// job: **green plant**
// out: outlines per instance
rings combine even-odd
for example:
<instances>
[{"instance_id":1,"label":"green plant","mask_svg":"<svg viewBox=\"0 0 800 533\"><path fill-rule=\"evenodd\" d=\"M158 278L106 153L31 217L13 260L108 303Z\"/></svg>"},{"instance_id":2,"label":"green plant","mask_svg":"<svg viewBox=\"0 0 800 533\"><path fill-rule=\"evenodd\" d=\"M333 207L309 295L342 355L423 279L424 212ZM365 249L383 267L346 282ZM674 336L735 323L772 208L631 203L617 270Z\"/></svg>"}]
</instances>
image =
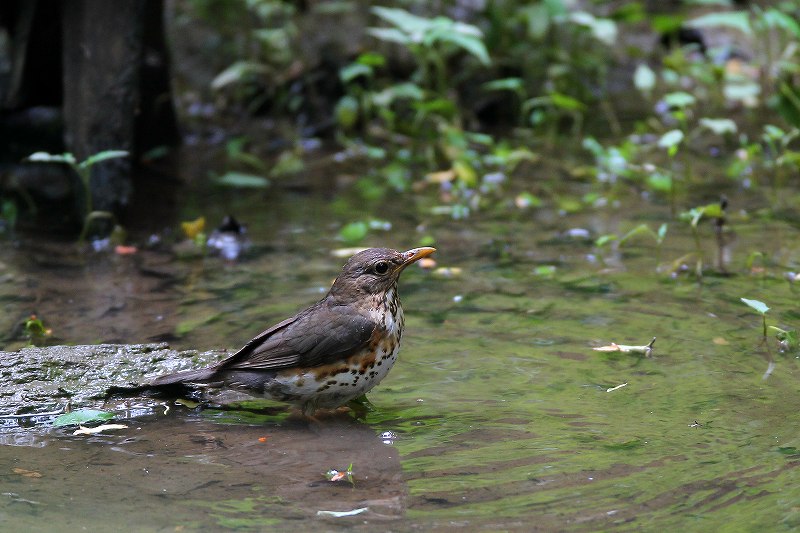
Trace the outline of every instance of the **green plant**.
<instances>
[{"instance_id":1,"label":"green plant","mask_svg":"<svg viewBox=\"0 0 800 533\"><path fill-rule=\"evenodd\" d=\"M52 330L46 327L41 319L35 315L31 315L25 322L24 327L25 334L31 345L36 345L41 344L52 334Z\"/></svg>"},{"instance_id":2,"label":"green plant","mask_svg":"<svg viewBox=\"0 0 800 533\"><path fill-rule=\"evenodd\" d=\"M16 225L18 215L18 211L16 203L13 200L0 198L0 233L7 230L13 230Z\"/></svg>"},{"instance_id":3,"label":"green plant","mask_svg":"<svg viewBox=\"0 0 800 533\"><path fill-rule=\"evenodd\" d=\"M767 335L766 314L770 309L767 305L760 301L743 298L739 299L762 316L762 322L763 338L766 339Z\"/></svg>"},{"instance_id":4,"label":"green plant","mask_svg":"<svg viewBox=\"0 0 800 533\"><path fill-rule=\"evenodd\" d=\"M695 273L698 279L702 278L702 274L704 263L699 231L699 224L701 220L710 218L715 220L717 226L721 227L720 221L724 220L724 210L727 202L723 200L722 202L709 204L701 206L697 206L680 214L678 219L688 222L691 228L692 233L695 246L695 254L696 258Z\"/></svg>"},{"instance_id":5,"label":"green plant","mask_svg":"<svg viewBox=\"0 0 800 533\"><path fill-rule=\"evenodd\" d=\"M27 157L25 161L34 162L57 163L66 164L76 172L80 179L83 188L84 198L84 220L82 230L79 237L79 241L85 241L92 223L96 220L105 219L109 220L116 226L116 218L113 213L106 211L94 211L93 206L93 201L91 185L91 169L94 165L107 160L129 156L128 152L120 150L106 150L90 156L79 163L72 153L52 154L44 152L36 152Z\"/></svg>"},{"instance_id":6,"label":"green plant","mask_svg":"<svg viewBox=\"0 0 800 533\"><path fill-rule=\"evenodd\" d=\"M399 44L409 51L414 58L418 69L412 80L427 89L433 90L440 95L444 95L448 89L449 77L447 59L457 52L465 52L475 58L483 65L489 65L491 61L483 39L483 33L478 27L441 16L430 18L417 16L403 9L377 6L371 8L372 13L394 27L388 28L369 28L367 33L383 41Z\"/></svg>"}]
</instances>

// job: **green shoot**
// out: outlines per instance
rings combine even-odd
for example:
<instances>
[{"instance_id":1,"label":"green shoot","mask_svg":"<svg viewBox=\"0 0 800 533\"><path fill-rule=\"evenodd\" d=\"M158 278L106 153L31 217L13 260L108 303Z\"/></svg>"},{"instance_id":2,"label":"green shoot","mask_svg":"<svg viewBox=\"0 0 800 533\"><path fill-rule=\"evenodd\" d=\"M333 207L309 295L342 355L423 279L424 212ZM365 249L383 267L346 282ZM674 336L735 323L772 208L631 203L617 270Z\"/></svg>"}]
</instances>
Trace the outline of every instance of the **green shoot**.
<instances>
[{"instance_id":1,"label":"green shoot","mask_svg":"<svg viewBox=\"0 0 800 533\"><path fill-rule=\"evenodd\" d=\"M757 312L761 314L763 322L763 337L766 339L767 335L766 314L770 308L760 301L756 300L752 300L744 298L740 298L741 301L753 309Z\"/></svg>"}]
</instances>

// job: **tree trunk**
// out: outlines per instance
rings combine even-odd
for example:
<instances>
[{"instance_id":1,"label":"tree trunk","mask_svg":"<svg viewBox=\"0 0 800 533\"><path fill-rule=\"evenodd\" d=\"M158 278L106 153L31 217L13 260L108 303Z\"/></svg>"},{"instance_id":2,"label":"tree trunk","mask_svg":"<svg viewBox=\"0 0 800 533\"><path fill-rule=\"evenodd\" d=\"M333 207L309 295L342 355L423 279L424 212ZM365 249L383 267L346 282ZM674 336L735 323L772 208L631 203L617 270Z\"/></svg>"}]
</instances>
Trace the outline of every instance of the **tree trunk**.
<instances>
[{"instance_id":1,"label":"tree trunk","mask_svg":"<svg viewBox=\"0 0 800 533\"><path fill-rule=\"evenodd\" d=\"M140 96L139 80L143 49L142 38L145 2L140 0L67 0L62 4L63 22L64 121L66 146L80 161L100 151L112 149L134 151L133 143ZM126 205L131 191L131 172L132 162L130 157L102 162L92 167L91 187L94 210L118 211L119 207Z\"/></svg>"}]
</instances>

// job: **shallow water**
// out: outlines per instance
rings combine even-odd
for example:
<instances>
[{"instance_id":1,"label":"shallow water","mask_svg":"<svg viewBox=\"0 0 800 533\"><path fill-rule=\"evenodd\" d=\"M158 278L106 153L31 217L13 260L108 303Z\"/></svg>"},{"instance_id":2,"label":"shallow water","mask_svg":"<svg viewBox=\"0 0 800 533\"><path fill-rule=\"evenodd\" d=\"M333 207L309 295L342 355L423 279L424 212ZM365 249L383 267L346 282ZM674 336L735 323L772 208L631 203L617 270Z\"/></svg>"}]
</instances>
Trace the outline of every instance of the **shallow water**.
<instances>
[{"instance_id":1,"label":"shallow water","mask_svg":"<svg viewBox=\"0 0 800 533\"><path fill-rule=\"evenodd\" d=\"M122 523L143 531L176 530L362 529L593 530L603 529L786 530L800 529L800 410L798 353L780 354L774 341L761 342L761 318L739 301L740 296L768 303L768 325L798 328L797 290L782 277L800 263L797 223L743 214L767 203L766 193L737 190L727 183L736 240L725 276L709 267L701 283L690 273L669 274L669 265L695 248L688 224L671 220L667 204L623 196L619 207L589 208L567 216L546 209L510 215L479 214L463 222L443 219L395 201L372 204L325 187L215 196L188 187L179 221L203 214L212 221L231 211L249 225L253 248L238 264L200 256L177 258L170 247L141 251L133 256L72 254L71 248L27 240L22 248L3 246L0 255L0 331L7 332L34 311L53 329L53 343L168 341L175 348L236 348L264 328L320 298L344 261L330 255L339 224L372 215L392 222L390 233L372 232L365 245L416 246L424 235L435 235L439 266L462 269L456 276L410 268L400 280L407 325L400 361L369 397L374 406L362 421L339 415L312 423L293 419L281 408L266 415L247 411L198 410L171 403L116 401L107 404L128 428L93 436L72 436L72 429L50 429L48 419L2 434L0 520L11 530L95 530ZM566 236L567 229L584 228L593 235L625 231L644 221L654 227L669 221L669 232L660 250L648 239L635 240L619 250L597 249L586 238ZM612 343L642 345L656 337L652 357L591 349ZM707 262L713 264L715 241L709 224L701 226L701 242ZM353 464L353 483L327 481L323 473ZM754 250L762 253L764 270L749 270L746 260ZM334 517L318 511L350 511L367 509L354 516ZM709 201L689 194L685 207ZM14 349L25 341L5 340L4 349Z\"/></svg>"}]
</instances>

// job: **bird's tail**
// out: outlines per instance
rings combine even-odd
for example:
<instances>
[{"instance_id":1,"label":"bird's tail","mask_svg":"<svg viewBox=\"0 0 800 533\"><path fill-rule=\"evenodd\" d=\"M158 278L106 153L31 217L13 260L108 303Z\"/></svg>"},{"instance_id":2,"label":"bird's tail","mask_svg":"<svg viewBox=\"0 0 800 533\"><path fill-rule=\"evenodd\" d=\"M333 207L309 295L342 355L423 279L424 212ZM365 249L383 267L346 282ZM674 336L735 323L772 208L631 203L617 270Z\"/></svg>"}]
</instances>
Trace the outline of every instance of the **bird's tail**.
<instances>
[{"instance_id":1,"label":"bird's tail","mask_svg":"<svg viewBox=\"0 0 800 533\"><path fill-rule=\"evenodd\" d=\"M207 382L214 377L216 370L212 367L184 371L160 376L151 381L149 386L155 388L179 385L186 386L193 383L202 383Z\"/></svg>"},{"instance_id":2,"label":"bird's tail","mask_svg":"<svg viewBox=\"0 0 800 533\"><path fill-rule=\"evenodd\" d=\"M133 396L141 394L168 395L180 395L197 388L197 384L209 383L214 376L215 371L212 367L193 370L189 370L161 376L156 378L151 382L129 387L121 386L110 387L106 392L106 397L113 396Z\"/></svg>"}]
</instances>

